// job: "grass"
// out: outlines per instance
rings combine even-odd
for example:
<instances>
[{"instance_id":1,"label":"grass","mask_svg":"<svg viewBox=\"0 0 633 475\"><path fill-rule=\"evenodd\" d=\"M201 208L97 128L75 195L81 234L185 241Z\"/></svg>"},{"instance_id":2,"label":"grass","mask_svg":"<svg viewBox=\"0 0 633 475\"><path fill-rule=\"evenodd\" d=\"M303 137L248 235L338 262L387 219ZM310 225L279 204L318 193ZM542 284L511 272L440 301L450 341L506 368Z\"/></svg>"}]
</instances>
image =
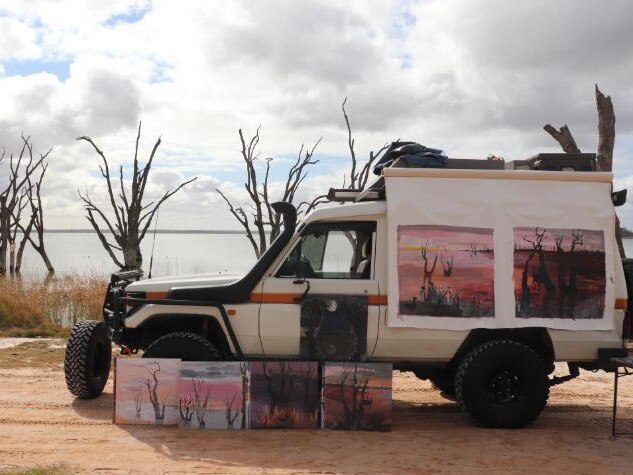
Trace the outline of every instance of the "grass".
<instances>
[{"instance_id":1,"label":"grass","mask_svg":"<svg viewBox=\"0 0 633 475\"><path fill-rule=\"evenodd\" d=\"M63 368L64 352L64 340L36 340L7 348L0 348L0 368L18 369L21 368L44 368L59 369Z\"/></svg>"},{"instance_id":2,"label":"grass","mask_svg":"<svg viewBox=\"0 0 633 475\"><path fill-rule=\"evenodd\" d=\"M39 466L28 469L23 470L2 472L11 475L63 475L73 473L68 466L64 464L52 464L54 465L43 466Z\"/></svg>"},{"instance_id":3,"label":"grass","mask_svg":"<svg viewBox=\"0 0 633 475\"><path fill-rule=\"evenodd\" d=\"M107 284L107 278L100 275L91 275L67 274L46 279L22 278L0 278L0 336L28 337L39 336L51 337L66 336L70 328L79 319L101 319L101 310Z\"/></svg>"}]
</instances>

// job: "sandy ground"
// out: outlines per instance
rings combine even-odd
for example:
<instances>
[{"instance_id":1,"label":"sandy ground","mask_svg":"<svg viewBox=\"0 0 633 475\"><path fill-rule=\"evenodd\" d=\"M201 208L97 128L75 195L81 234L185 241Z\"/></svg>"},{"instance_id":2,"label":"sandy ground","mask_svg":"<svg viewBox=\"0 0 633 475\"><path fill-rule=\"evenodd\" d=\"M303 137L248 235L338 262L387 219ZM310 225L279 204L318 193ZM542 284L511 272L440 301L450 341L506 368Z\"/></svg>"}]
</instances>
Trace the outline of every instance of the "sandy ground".
<instances>
[{"instance_id":1,"label":"sandy ground","mask_svg":"<svg viewBox=\"0 0 633 475\"><path fill-rule=\"evenodd\" d=\"M112 386L110 381L102 397L90 401L75 400L66 390L62 369L63 351L57 341L38 341L0 350L0 471L10 471L34 467L57 465L71 472L132 473L393 473L472 472L632 473L633 439L621 438L614 441L610 437L612 390L612 375L584 372L574 381L552 388L549 405L539 419L529 427L521 430L493 430L475 427L453 402L446 400L426 382L418 380L410 373L394 373L393 431L389 433L365 433L310 431L184 431L173 428L118 426L112 424ZM621 379L620 429L633 431L633 381L633 377Z\"/></svg>"}]
</instances>

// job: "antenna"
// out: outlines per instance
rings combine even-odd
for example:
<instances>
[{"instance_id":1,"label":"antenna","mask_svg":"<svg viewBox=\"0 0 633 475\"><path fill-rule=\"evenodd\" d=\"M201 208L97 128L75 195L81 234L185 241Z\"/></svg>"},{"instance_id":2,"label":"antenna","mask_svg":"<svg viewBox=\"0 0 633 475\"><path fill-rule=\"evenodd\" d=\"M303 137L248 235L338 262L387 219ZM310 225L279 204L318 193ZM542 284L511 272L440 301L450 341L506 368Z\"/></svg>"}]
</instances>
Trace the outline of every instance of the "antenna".
<instances>
[{"instance_id":1,"label":"antenna","mask_svg":"<svg viewBox=\"0 0 633 475\"><path fill-rule=\"evenodd\" d=\"M156 233L159 214L159 213L158 209L156 215L155 227L153 235L153 240L151 253L149 270L148 277L149 279L152 275L153 257L155 245Z\"/></svg>"}]
</instances>

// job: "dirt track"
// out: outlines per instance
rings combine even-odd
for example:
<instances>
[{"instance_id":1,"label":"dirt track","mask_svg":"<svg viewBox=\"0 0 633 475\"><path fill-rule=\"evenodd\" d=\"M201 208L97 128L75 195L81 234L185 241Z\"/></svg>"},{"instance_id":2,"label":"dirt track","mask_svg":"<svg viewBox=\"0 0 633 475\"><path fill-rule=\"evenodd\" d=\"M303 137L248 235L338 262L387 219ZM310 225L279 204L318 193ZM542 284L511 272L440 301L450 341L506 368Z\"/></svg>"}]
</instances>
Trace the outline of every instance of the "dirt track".
<instances>
[{"instance_id":1,"label":"dirt track","mask_svg":"<svg viewBox=\"0 0 633 475\"><path fill-rule=\"evenodd\" d=\"M580 379L552 388L549 406L534 424L523 430L492 430L475 427L453 402L445 400L427 382L419 381L411 373L394 373L394 423L392 433L360 433L313 431L184 431L173 428L118 426L112 425L112 387L110 382L101 398L88 401L74 400L66 390L61 365L63 351L54 340L0 350L0 471L59 464L73 472L132 473L389 473L508 471L593 473L606 472L631 473L632 439L610 440L612 376L582 372ZM621 429L633 430L633 378L621 380Z\"/></svg>"}]
</instances>

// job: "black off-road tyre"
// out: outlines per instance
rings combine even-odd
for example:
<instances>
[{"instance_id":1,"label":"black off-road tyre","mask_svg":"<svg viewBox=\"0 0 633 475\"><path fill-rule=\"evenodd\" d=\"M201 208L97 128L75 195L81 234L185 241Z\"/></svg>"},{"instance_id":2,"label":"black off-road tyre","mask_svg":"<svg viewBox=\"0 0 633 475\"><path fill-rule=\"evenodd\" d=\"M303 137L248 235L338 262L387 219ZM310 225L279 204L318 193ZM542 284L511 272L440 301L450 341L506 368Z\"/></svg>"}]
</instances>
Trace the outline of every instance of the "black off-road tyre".
<instances>
[{"instance_id":1,"label":"black off-road tyre","mask_svg":"<svg viewBox=\"0 0 633 475\"><path fill-rule=\"evenodd\" d=\"M495 340L480 345L470 352L462 361L457 371L455 382L457 399L461 407L466 410L477 423L485 427L506 428L517 428L526 426L538 417L546 405L549 395L549 383L546 363L536 352L527 346L514 341L504 340Z\"/></svg>"},{"instance_id":2,"label":"black off-road tyre","mask_svg":"<svg viewBox=\"0 0 633 475\"><path fill-rule=\"evenodd\" d=\"M110 330L106 323L101 321L83 320L75 324L69 336L65 352L64 365L65 379L69 391L78 398L86 399L95 398L102 393L109 376L111 361L112 345L110 335Z\"/></svg>"},{"instance_id":3,"label":"black off-road tyre","mask_svg":"<svg viewBox=\"0 0 633 475\"><path fill-rule=\"evenodd\" d=\"M207 339L197 334L189 332L175 332L164 335L158 338L148 346L143 355L144 358L178 358L184 361L214 361L223 360L222 353Z\"/></svg>"}]
</instances>

